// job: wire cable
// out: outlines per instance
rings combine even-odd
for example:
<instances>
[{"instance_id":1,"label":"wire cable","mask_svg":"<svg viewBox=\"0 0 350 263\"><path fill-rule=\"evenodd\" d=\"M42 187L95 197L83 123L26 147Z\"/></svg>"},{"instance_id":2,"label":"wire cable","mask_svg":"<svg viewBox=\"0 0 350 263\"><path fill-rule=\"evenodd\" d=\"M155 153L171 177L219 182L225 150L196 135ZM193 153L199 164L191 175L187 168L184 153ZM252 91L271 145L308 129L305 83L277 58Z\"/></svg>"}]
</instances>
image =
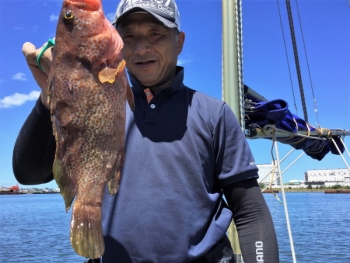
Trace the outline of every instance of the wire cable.
<instances>
[{"instance_id":1,"label":"wire cable","mask_svg":"<svg viewBox=\"0 0 350 263\"><path fill-rule=\"evenodd\" d=\"M283 27L281 12L279 2L279 0L276 0L277 2L278 9L279 13L280 23L282 31L283 40L284 44L285 54L286 56L288 69L290 80L292 91L293 98L294 102L294 106L296 111L296 115L298 115L298 110L296 102L295 95L294 87L292 79L290 65L289 58L287 50L285 35Z\"/></svg>"},{"instance_id":2,"label":"wire cable","mask_svg":"<svg viewBox=\"0 0 350 263\"><path fill-rule=\"evenodd\" d=\"M295 62L297 73L299 86L304 116L304 120L308 123L308 117L306 105L304 92L301 74L299 59L297 45L295 36L293 19L291 7L290 2L290 0L286 0L286 4L287 8L289 23L291 35L293 47Z\"/></svg>"},{"instance_id":3,"label":"wire cable","mask_svg":"<svg viewBox=\"0 0 350 263\"><path fill-rule=\"evenodd\" d=\"M243 132L245 129L245 118L244 114L245 110L244 90L243 71L243 40L242 19L242 0L238 0L240 1L235 1L236 3L236 9L235 7L236 12L235 16L237 27L236 27L237 49L237 58L238 80L239 96L240 110L240 118L241 124L240 122Z\"/></svg>"},{"instance_id":4,"label":"wire cable","mask_svg":"<svg viewBox=\"0 0 350 263\"><path fill-rule=\"evenodd\" d=\"M314 104L314 110L317 120L317 125L320 129L320 124L319 120L318 111L316 103L316 100L314 92L313 84L311 76L309 64L306 48L303 31L300 15L298 4L298 0L296 0L297 13L298 15L299 22L301 33L304 50L307 66L308 72L311 88Z\"/></svg>"}]
</instances>

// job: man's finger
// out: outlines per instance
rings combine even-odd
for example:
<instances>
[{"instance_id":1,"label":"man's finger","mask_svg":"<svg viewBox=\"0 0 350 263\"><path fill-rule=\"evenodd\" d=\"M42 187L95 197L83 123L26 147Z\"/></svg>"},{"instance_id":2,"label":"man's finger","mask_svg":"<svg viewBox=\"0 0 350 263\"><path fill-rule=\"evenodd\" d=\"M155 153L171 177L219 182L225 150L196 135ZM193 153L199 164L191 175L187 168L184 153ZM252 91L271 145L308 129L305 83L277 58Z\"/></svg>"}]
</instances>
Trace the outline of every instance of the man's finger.
<instances>
[{"instance_id":1,"label":"man's finger","mask_svg":"<svg viewBox=\"0 0 350 263\"><path fill-rule=\"evenodd\" d=\"M26 59L29 66L36 71L35 67L39 69L39 67L36 60L37 56L41 53L42 49L48 44L46 42L41 48L37 49L36 49L35 45L29 42L27 42L23 44L22 51ZM40 59L40 64L44 72L47 74L49 73L52 59L52 47L46 50L42 55Z\"/></svg>"},{"instance_id":2,"label":"man's finger","mask_svg":"<svg viewBox=\"0 0 350 263\"><path fill-rule=\"evenodd\" d=\"M37 66L36 63L36 54L37 50L34 44L30 43L31 42L27 42L23 44L22 48L22 52L24 55L29 65L33 65Z\"/></svg>"},{"instance_id":3,"label":"man's finger","mask_svg":"<svg viewBox=\"0 0 350 263\"><path fill-rule=\"evenodd\" d=\"M53 47L49 47L49 48L45 50L45 51L42 55L40 59L40 63L41 67L45 73L49 74L51 66L52 58L52 53ZM43 47L42 47L36 51L36 57L39 56L39 55L44 47L48 43L45 43ZM38 67L37 63L36 64Z\"/></svg>"},{"instance_id":4,"label":"man's finger","mask_svg":"<svg viewBox=\"0 0 350 263\"><path fill-rule=\"evenodd\" d=\"M48 74L50 70L51 60L51 50L49 50L50 54L49 53L49 58L46 57L41 60L41 65L44 71L43 71L38 67L36 59L37 57L38 51L39 53L42 49L42 48L37 50L35 46L31 42L27 42L23 44L22 48L22 52L24 55L26 59L28 65L32 73L32 74L38 85L42 90L41 97L43 103L47 108L49 107L47 103L48 83ZM46 55L46 51L42 56Z\"/></svg>"}]
</instances>

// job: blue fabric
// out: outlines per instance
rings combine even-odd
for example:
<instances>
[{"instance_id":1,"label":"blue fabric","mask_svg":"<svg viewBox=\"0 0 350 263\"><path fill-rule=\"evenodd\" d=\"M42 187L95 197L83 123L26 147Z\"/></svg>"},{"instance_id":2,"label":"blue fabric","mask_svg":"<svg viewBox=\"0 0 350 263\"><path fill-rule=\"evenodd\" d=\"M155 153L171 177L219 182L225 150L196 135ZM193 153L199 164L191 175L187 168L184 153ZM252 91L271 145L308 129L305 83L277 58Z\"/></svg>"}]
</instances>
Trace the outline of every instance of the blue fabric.
<instances>
[{"instance_id":1,"label":"blue fabric","mask_svg":"<svg viewBox=\"0 0 350 263\"><path fill-rule=\"evenodd\" d=\"M263 102L251 102L245 112L246 116L245 123L246 127L252 127L256 126L263 127L268 124L273 124L278 128L290 132L296 132L300 130L304 131L308 131L307 124L304 120L290 112L288 108L288 103L280 99ZM296 149L303 149L307 155L317 160L321 160L330 152L334 154L339 154L336 148L330 138L326 140L317 140L310 138L305 138L300 136L296 136L290 139L282 138L276 138L279 142L290 145ZM344 152L345 148L341 142L339 136L332 136L341 152ZM309 125L309 130L314 132L315 128Z\"/></svg>"},{"instance_id":2,"label":"blue fabric","mask_svg":"<svg viewBox=\"0 0 350 263\"><path fill-rule=\"evenodd\" d=\"M142 87L131 77L135 99L135 112L131 112L127 106L126 137L126 155L121 177L120 189L115 196L111 196L106 192L103 202L103 228L106 244L106 249L103 259L103 263L113 263L148 262L157 263L172 262L181 263L189 262L206 254L221 240L226 236L226 232L231 220L232 214L222 201L222 186L250 178L257 178L257 168L247 142L236 118L226 103L183 86L183 69L178 67L178 73L171 86L161 91L148 103Z\"/></svg>"}]
</instances>

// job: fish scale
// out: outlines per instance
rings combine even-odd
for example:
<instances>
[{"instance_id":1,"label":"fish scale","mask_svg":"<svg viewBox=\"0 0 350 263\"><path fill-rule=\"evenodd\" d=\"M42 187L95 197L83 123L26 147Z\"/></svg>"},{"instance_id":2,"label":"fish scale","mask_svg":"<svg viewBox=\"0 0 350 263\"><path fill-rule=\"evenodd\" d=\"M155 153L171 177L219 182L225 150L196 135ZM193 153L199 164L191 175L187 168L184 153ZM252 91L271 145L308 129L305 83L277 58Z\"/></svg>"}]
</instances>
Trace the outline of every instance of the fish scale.
<instances>
[{"instance_id":1,"label":"fish scale","mask_svg":"<svg viewBox=\"0 0 350 263\"><path fill-rule=\"evenodd\" d=\"M134 109L133 95L129 86L125 70L125 62L122 57L121 51L123 43L116 30L104 16L101 0L65 0L58 20L53 58L49 79L49 101L54 134L56 141L56 152L53 167L53 174L65 202L67 212L72 205L72 216L70 230L71 245L78 254L88 258L98 258L104 254L104 243L101 222L101 209L104 190L107 184L111 196L119 190L120 173L124 158L125 108L126 101Z\"/></svg>"}]
</instances>

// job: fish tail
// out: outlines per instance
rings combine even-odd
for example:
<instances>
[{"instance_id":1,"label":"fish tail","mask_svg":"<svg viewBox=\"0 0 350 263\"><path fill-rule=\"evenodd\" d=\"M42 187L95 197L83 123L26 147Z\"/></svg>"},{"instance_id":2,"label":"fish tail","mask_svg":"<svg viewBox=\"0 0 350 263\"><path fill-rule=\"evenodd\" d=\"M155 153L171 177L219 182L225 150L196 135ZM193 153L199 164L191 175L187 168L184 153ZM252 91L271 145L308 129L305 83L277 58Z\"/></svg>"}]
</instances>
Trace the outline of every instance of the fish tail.
<instances>
[{"instance_id":1,"label":"fish tail","mask_svg":"<svg viewBox=\"0 0 350 263\"><path fill-rule=\"evenodd\" d=\"M93 259L101 257L103 255L105 248L102 230L101 219L101 206L96 206L84 205L78 202L75 202L73 208L71 224L71 229L70 238L72 246L76 252L78 254L87 258L91 258Z\"/></svg>"}]
</instances>

